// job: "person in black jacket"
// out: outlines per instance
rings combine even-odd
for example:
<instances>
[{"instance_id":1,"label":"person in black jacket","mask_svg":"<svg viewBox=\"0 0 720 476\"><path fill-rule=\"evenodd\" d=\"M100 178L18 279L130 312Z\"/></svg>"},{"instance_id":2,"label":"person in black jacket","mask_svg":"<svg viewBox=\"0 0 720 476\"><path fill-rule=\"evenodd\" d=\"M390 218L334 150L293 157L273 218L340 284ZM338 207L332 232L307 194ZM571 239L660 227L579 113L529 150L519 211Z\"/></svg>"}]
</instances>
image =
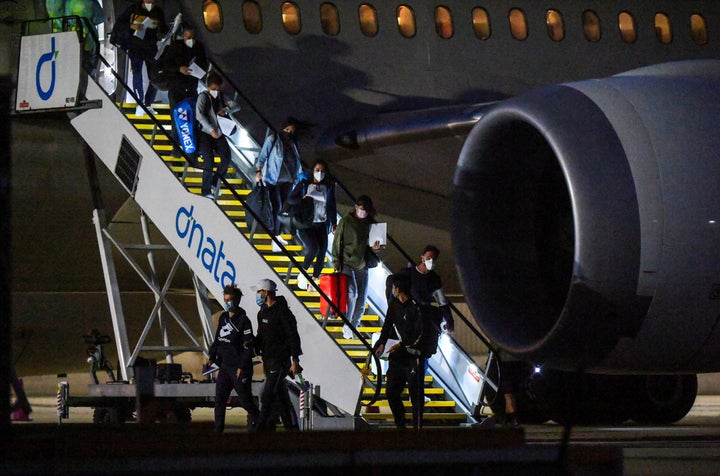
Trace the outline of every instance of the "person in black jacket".
<instances>
[{"instance_id":1,"label":"person in black jacket","mask_svg":"<svg viewBox=\"0 0 720 476\"><path fill-rule=\"evenodd\" d=\"M275 408L277 403L285 429L292 431L299 429L297 419L285 382L285 375L293 377L302 371L299 362L299 357L302 353L300 340L295 317L290 310L284 297L276 295L277 287L276 283L269 279L262 279L253 289L256 293L256 301L260 307L258 314L258 331L255 342L256 353L262 356L265 376L265 382L261 397L261 409L258 430L274 430L276 417Z\"/></svg>"},{"instance_id":2,"label":"person in black jacket","mask_svg":"<svg viewBox=\"0 0 720 476\"><path fill-rule=\"evenodd\" d=\"M387 351L389 364L386 379L386 395L397 429L405 429L405 412L401 396L403 390L407 382L413 413L413 427L417 429L422 428L422 415L424 403L423 372L424 360L418 347L422 333L422 320L418 306L410 296L410 282L407 276L397 274L392 276L392 293L395 298L389 304L387 313L382 328L380 337L376 343L373 350L376 355L382 356L390 339L396 340Z\"/></svg>"},{"instance_id":3,"label":"person in black jacket","mask_svg":"<svg viewBox=\"0 0 720 476\"><path fill-rule=\"evenodd\" d=\"M162 71L168 81L168 97L171 113L179 103L185 99L191 99L193 108L198 95L198 79L194 74L193 68L198 68L204 71L208 71L208 63L204 46L195 37L195 29L190 23L182 22L182 38L174 42L168 47L160 58ZM180 149L173 145L172 156L181 157ZM171 121L173 132L177 138L175 121Z\"/></svg>"},{"instance_id":4,"label":"person in black jacket","mask_svg":"<svg viewBox=\"0 0 720 476\"><path fill-rule=\"evenodd\" d=\"M253 336L252 325L244 309L239 306L242 295L241 291L233 285L229 285L224 288L223 294L226 311L220 316L214 341L210 348L208 366L216 363L219 367L216 383L215 404L215 431L219 433L223 432L225 424L225 414L228 398L233 387L237 393L240 406L248 412L248 428L254 429L258 422L259 412L252 395L253 355Z\"/></svg>"},{"instance_id":5,"label":"person in black jacket","mask_svg":"<svg viewBox=\"0 0 720 476\"><path fill-rule=\"evenodd\" d=\"M115 20L116 28L122 29L127 32L119 36L125 37L122 46L126 51L130 60L133 73L133 88L138 100L143 102L148 109L153 113L151 105L155 98L157 90L150 82L144 95L142 68L144 63L148 69L154 64L157 51L157 43L168 30L163 11L159 6L155 5L155 0L142 0L131 5ZM136 115L143 115L144 111L139 105L136 109Z\"/></svg>"}]
</instances>

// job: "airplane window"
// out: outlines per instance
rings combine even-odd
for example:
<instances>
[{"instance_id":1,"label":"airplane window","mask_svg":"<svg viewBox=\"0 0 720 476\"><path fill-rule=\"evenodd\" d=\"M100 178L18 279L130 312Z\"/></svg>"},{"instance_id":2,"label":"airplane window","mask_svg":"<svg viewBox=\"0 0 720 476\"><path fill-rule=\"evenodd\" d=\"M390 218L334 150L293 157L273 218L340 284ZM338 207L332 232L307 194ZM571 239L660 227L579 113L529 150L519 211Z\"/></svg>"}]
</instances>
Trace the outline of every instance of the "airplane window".
<instances>
[{"instance_id":1,"label":"airplane window","mask_svg":"<svg viewBox=\"0 0 720 476\"><path fill-rule=\"evenodd\" d=\"M293 35L300 33L301 27L300 14L298 6L292 2L284 2L282 5L282 20L283 26L286 32Z\"/></svg>"},{"instance_id":2,"label":"airplane window","mask_svg":"<svg viewBox=\"0 0 720 476\"><path fill-rule=\"evenodd\" d=\"M379 27L378 28L377 12L374 7L368 4L361 4L358 10L360 26L362 32L365 36L374 37L378 33Z\"/></svg>"},{"instance_id":3,"label":"airplane window","mask_svg":"<svg viewBox=\"0 0 720 476\"><path fill-rule=\"evenodd\" d=\"M397 18L398 28L402 36L409 38L414 37L416 33L416 24L414 12L410 6L402 5L397 8Z\"/></svg>"},{"instance_id":4,"label":"airplane window","mask_svg":"<svg viewBox=\"0 0 720 476\"><path fill-rule=\"evenodd\" d=\"M550 39L554 41L561 41L564 37L565 34L564 29L564 21L561 13L557 10L549 9L546 14L546 22L547 32Z\"/></svg>"},{"instance_id":5,"label":"airplane window","mask_svg":"<svg viewBox=\"0 0 720 476\"><path fill-rule=\"evenodd\" d=\"M672 35L671 26L669 18L666 14L662 13L656 13L655 16L654 21L656 36L659 41L664 44L669 44L672 40Z\"/></svg>"},{"instance_id":6,"label":"airplane window","mask_svg":"<svg viewBox=\"0 0 720 476\"><path fill-rule=\"evenodd\" d=\"M323 31L326 35L333 36L338 35L340 27L339 15L337 7L330 3L323 3L320 8L320 14L321 24Z\"/></svg>"},{"instance_id":7,"label":"airplane window","mask_svg":"<svg viewBox=\"0 0 720 476\"><path fill-rule=\"evenodd\" d=\"M693 14L690 18L691 34L694 42L698 45L704 45L708 43L708 35L707 31L706 22L703 16L699 14Z\"/></svg>"},{"instance_id":8,"label":"airplane window","mask_svg":"<svg viewBox=\"0 0 720 476\"><path fill-rule=\"evenodd\" d=\"M435 10L435 21L436 31L439 36L444 39L448 39L452 37L454 33L454 28L453 24L452 15L449 8L442 6L438 6Z\"/></svg>"},{"instance_id":9,"label":"airplane window","mask_svg":"<svg viewBox=\"0 0 720 476\"><path fill-rule=\"evenodd\" d=\"M491 28L489 16L487 10L481 7L476 7L472 10L473 28L474 32L477 38L484 40L488 39L491 34Z\"/></svg>"},{"instance_id":10,"label":"airplane window","mask_svg":"<svg viewBox=\"0 0 720 476\"><path fill-rule=\"evenodd\" d=\"M622 40L626 43L634 43L637 38L637 34L636 30L635 21L633 17L630 13L626 12L621 12L618 17L619 30L621 35Z\"/></svg>"},{"instance_id":11,"label":"airplane window","mask_svg":"<svg viewBox=\"0 0 720 476\"><path fill-rule=\"evenodd\" d=\"M204 24L208 31L215 33L222 31L224 23L221 6L217 1L211 0L205 0L203 4L203 14Z\"/></svg>"},{"instance_id":12,"label":"airplane window","mask_svg":"<svg viewBox=\"0 0 720 476\"><path fill-rule=\"evenodd\" d=\"M246 31L252 34L257 34L261 32L263 24L262 23L262 16L260 7L254 0L247 0L242 5L242 11L243 23Z\"/></svg>"},{"instance_id":13,"label":"airplane window","mask_svg":"<svg viewBox=\"0 0 720 476\"><path fill-rule=\"evenodd\" d=\"M584 34L587 40L591 42L598 42L601 38L601 30L600 19L596 12L589 10L585 10L582 15L582 19Z\"/></svg>"},{"instance_id":14,"label":"airplane window","mask_svg":"<svg viewBox=\"0 0 720 476\"><path fill-rule=\"evenodd\" d=\"M528 34L527 22L525 13L521 10L517 8L512 8L509 12L508 16L510 27L511 33L514 39L519 40L524 40L527 38Z\"/></svg>"}]
</instances>

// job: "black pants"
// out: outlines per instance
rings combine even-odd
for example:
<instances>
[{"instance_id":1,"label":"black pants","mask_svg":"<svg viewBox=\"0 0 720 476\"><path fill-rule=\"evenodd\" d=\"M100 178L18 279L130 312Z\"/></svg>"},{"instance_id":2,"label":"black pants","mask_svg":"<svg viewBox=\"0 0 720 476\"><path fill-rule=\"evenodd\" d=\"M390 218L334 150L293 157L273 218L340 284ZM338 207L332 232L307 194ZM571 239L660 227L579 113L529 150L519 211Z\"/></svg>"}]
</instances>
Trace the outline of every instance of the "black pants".
<instances>
[{"instance_id":1,"label":"black pants","mask_svg":"<svg viewBox=\"0 0 720 476\"><path fill-rule=\"evenodd\" d=\"M304 245L304 257L303 268L308 271L314 260L313 277L318 278L323 268L328 245L328 236L326 223L313 223L312 228L302 229L298 229L298 234Z\"/></svg>"},{"instance_id":2,"label":"black pants","mask_svg":"<svg viewBox=\"0 0 720 476\"><path fill-rule=\"evenodd\" d=\"M275 184L266 184L269 194L273 216L276 217L280 213L283 204L292 190L293 183L289 182L279 182ZM275 219L274 231L274 235L279 235L281 231L281 224L279 220Z\"/></svg>"},{"instance_id":3,"label":"black pants","mask_svg":"<svg viewBox=\"0 0 720 476\"><path fill-rule=\"evenodd\" d=\"M129 49L128 54L133 72L133 88L138 100L143 102L148 108L155 99L157 90L153 84L149 82L147 91L143 93L144 87L142 69L144 63L147 67L154 62L154 57L156 53L156 48L150 49Z\"/></svg>"},{"instance_id":4,"label":"black pants","mask_svg":"<svg viewBox=\"0 0 720 476\"><path fill-rule=\"evenodd\" d=\"M231 152L225 136L215 139L207 133L199 131L197 135L199 153L203 158L203 170L201 192L203 196L210 194L212 187L216 187L220 177L224 177L228 169L229 165ZM220 163L216 171L214 171L214 151L220 158Z\"/></svg>"},{"instance_id":5,"label":"black pants","mask_svg":"<svg viewBox=\"0 0 720 476\"><path fill-rule=\"evenodd\" d=\"M224 431L227 402L233 387L238 395L238 404L248 412L248 427L256 425L259 419L259 411L252 395L252 369L245 369L247 370L239 380L236 376L236 373L231 370L221 369L218 373L216 382L214 415L215 417L215 431L220 433Z\"/></svg>"},{"instance_id":6,"label":"black pants","mask_svg":"<svg viewBox=\"0 0 720 476\"><path fill-rule=\"evenodd\" d=\"M422 428L422 418L424 403L424 359L420 358L410 358L408 359L390 359L387 372L386 393L389 405L394 418L395 423L398 428L405 428L405 412L401 396L403 390L407 384L410 396L412 407L412 419L413 427L417 429Z\"/></svg>"},{"instance_id":7,"label":"black pants","mask_svg":"<svg viewBox=\"0 0 720 476\"><path fill-rule=\"evenodd\" d=\"M261 406L259 421L259 430L274 430L276 421L278 414L282 420L283 424L286 429L296 429L299 427L296 414L294 408L290 399L289 394L285 381L285 377L288 373L290 368L289 364L276 362L268 362L264 361L263 364L265 368L265 381L260 400Z\"/></svg>"}]
</instances>

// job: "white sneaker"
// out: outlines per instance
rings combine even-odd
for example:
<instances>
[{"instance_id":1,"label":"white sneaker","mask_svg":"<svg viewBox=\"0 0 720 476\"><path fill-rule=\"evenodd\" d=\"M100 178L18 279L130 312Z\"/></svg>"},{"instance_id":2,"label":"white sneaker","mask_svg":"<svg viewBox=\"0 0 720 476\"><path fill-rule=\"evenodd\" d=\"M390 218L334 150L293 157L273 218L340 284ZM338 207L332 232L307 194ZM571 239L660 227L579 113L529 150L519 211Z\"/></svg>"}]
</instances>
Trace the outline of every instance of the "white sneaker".
<instances>
[{"instance_id":1,"label":"white sneaker","mask_svg":"<svg viewBox=\"0 0 720 476\"><path fill-rule=\"evenodd\" d=\"M153 107L148 106L148 108L147 108L150 114L152 114L154 116L158 114L157 111L152 108Z\"/></svg>"},{"instance_id":2,"label":"white sneaker","mask_svg":"<svg viewBox=\"0 0 720 476\"><path fill-rule=\"evenodd\" d=\"M146 114L146 113L142 107L142 106L138 104L136 107L135 114L135 116L142 116Z\"/></svg>"},{"instance_id":3,"label":"white sneaker","mask_svg":"<svg viewBox=\"0 0 720 476\"><path fill-rule=\"evenodd\" d=\"M213 201L215 201L215 195L212 193L204 195L204 197L209 199Z\"/></svg>"},{"instance_id":4,"label":"white sneaker","mask_svg":"<svg viewBox=\"0 0 720 476\"><path fill-rule=\"evenodd\" d=\"M346 339L353 339L354 335L353 332L350 327L347 324L343 326L343 338Z\"/></svg>"},{"instance_id":5,"label":"white sneaker","mask_svg":"<svg viewBox=\"0 0 720 476\"><path fill-rule=\"evenodd\" d=\"M283 239L281 235L276 235L275 237L279 243L283 245L283 246L287 246L288 244L288 242L284 239Z\"/></svg>"},{"instance_id":6,"label":"white sneaker","mask_svg":"<svg viewBox=\"0 0 720 476\"><path fill-rule=\"evenodd\" d=\"M298 273L297 281L297 285L301 290L305 290L308 289L309 284L307 279L304 274L300 273Z\"/></svg>"},{"instance_id":7,"label":"white sneaker","mask_svg":"<svg viewBox=\"0 0 720 476\"><path fill-rule=\"evenodd\" d=\"M282 248L274 241L272 241L271 246L272 251L275 252L281 252L282 250Z\"/></svg>"}]
</instances>

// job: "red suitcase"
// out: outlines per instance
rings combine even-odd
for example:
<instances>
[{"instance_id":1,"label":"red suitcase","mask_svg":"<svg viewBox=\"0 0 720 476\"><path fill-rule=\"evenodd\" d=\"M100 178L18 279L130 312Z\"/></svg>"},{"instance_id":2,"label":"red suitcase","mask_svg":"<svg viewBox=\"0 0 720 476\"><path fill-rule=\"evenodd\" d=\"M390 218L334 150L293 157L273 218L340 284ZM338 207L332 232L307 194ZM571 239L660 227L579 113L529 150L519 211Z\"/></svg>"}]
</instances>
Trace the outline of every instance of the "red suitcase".
<instances>
[{"instance_id":1,"label":"red suitcase","mask_svg":"<svg viewBox=\"0 0 720 476\"><path fill-rule=\"evenodd\" d=\"M348 290L347 275L340 273L334 273L330 274L325 274L320 277L319 284L320 289L324 292L344 315L347 312L348 304ZM326 317L330 316L332 317L336 316L336 311L332 308L327 300L321 294L320 303L320 307L321 315Z\"/></svg>"}]
</instances>

